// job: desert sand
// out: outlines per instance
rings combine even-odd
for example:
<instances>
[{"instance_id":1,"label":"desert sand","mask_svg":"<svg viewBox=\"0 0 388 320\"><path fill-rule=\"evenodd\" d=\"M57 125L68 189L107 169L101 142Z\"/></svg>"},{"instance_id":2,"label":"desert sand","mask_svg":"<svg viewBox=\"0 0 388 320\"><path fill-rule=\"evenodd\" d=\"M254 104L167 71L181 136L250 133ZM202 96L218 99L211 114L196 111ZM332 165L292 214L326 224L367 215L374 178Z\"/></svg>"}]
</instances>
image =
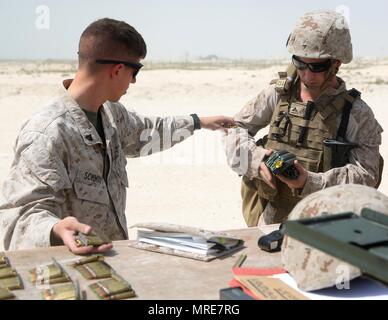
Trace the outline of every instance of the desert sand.
<instances>
[{"instance_id":1,"label":"desert sand","mask_svg":"<svg viewBox=\"0 0 388 320\"><path fill-rule=\"evenodd\" d=\"M182 143L163 153L144 158L128 159L127 170L130 183L128 190L126 214L129 226L138 222L160 221L190 225L216 230L246 227L241 214L240 178L227 166L219 132L201 130ZM286 62L266 61L262 63L247 63L243 65L228 64L206 65L200 67L196 64L172 64L168 67L155 64L140 73L136 84L131 86L128 92L120 101L126 106L146 115L186 115L194 112L202 116L223 114L231 116L240 110L247 101L253 98L275 77L277 72L284 69ZM13 157L13 146L22 123L48 103L55 95L62 80L73 76L76 66L76 62L61 62L49 61L39 62L1 61L0 66L0 104L2 112L0 119L0 184L4 180L9 170ZM388 99L388 59L359 59L340 69L340 76L347 81L348 88L354 87L362 92L363 99L369 104L383 128L388 128L388 114L386 107ZM381 150L383 156L388 162L388 129L383 134ZM388 195L387 165L380 190ZM266 129L258 134L263 135Z\"/></svg>"}]
</instances>

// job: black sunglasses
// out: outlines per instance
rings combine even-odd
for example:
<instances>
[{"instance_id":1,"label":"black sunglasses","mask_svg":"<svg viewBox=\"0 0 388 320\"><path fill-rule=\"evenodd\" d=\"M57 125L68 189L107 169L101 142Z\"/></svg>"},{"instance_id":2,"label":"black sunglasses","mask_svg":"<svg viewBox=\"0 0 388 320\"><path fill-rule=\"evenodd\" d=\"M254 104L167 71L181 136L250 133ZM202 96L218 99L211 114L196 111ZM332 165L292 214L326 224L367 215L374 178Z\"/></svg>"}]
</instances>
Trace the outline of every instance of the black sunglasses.
<instances>
[{"instance_id":1,"label":"black sunglasses","mask_svg":"<svg viewBox=\"0 0 388 320\"><path fill-rule=\"evenodd\" d=\"M293 65L299 70L305 70L308 68L311 72L316 73L318 73L326 71L331 67L332 63L331 59L329 59L323 62L315 63L306 63L300 60L294 55L292 58Z\"/></svg>"},{"instance_id":2,"label":"black sunglasses","mask_svg":"<svg viewBox=\"0 0 388 320\"><path fill-rule=\"evenodd\" d=\"M132 62L126 61L116 60L102 59L98 59L94 61L96 62L94 63L101 64L123 64L126 66L134 69L133 76L135 78L140 70L143 66L143 64L139 63Z\"/></svg>"}]
</instances>

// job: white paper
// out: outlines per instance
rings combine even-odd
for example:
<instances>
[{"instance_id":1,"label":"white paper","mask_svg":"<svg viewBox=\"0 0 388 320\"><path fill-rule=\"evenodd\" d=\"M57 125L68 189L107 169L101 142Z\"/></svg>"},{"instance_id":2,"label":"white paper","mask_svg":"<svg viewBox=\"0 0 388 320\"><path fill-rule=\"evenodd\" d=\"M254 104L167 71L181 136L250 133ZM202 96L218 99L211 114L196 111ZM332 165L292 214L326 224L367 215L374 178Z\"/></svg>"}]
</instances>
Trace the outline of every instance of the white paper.
<instances>
[{"instance_id":1,"label":"white paper","mask_svg":"<svg viewBox=\"0 0 388 320\"><path fill-rule=\"evenodd\" d=\"M279 274L271 276L277 278L281 280L288 285L307 297L312 300L388 300L388 288L381 283L364 278L357 278L349 282L349 289L338 289L334 287L323 289L311 292L307 292L299 289L296 284L293 278L287 273Z\"/></svg>"},{"instance_id":2,"label":"white paper","mask_svg":"<svg viewBox=\"0 0 388 320\"><path fill-rule=\"evenodd\" d=\"M138 241L152 244L182 251L204 255L208 255L209 254L218 252L218 250L208 249L202 249L191 246L179 244L180 243L176 243L169 241L146 238L140 237L142 238L138 238Z\"/></svg>"}]
</instances>

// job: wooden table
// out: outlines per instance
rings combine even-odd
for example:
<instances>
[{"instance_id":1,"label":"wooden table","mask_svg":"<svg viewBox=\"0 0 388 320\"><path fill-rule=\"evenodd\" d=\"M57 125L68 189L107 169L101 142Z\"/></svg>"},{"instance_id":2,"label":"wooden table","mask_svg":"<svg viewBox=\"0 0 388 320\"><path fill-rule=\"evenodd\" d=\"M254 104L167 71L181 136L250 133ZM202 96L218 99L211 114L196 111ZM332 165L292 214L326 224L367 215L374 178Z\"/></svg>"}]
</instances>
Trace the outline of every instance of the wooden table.
<instances>
[{"instance_id":1,"label":"wooden table","mask_svg":"<svg viewBox=\"0 0 388 320\"><path fill-rule=\"evenodd\" d=\"M280 267L280 253L266 253L258 248L257 241L262 232L255 228L246 229L228 231L245 240L245 248L230 256L208 262L204 262L170 255L165 255L128 247L128 241L115 241L113 250L106 254L106 261L124 278L130 283L140 299L219 299L219 290L228 286L228 282L233 278L232 267L242 253L248 256L243 266L250 267ZM73 255L65 246L27 250L11 251L5 252L12 265L19 272L24 284L24 290L13 290L18 299L41 299L40 290L30 282L28 270L38 265L51 263L51 257L55 257L60 264L66 269L73 280L78 279L82 290L86 290L87 299L96 299L95 294L87 287L97 280L89 281L85 279L75 270L67 265L71 262L81 257Z\"/></svg>"}]
</instances>

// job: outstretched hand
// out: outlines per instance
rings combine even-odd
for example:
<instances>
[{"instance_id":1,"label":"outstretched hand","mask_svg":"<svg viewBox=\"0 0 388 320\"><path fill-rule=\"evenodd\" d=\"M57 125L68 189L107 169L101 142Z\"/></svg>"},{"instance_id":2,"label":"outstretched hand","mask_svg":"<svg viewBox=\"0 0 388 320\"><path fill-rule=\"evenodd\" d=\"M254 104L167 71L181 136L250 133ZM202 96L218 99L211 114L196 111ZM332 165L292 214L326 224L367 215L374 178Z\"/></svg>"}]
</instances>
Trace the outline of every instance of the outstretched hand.
<instances>
[{"instance_id":1,"label":"outstretched hand","mask_svg":"<svg viewBox=\"0 0 388 320\"><path fill-rule=\"evenodd\" d=\"M209 117L201 117L200 120L202 129L203 128L211 130L224 130L226 133L228 128L236 126L236 124L233 119L232 117L222 116L213 116Z\"/></svg>"},{"instance_id":2,"label":"outstretched hand","mask_svg":"<svg viewBox=\"0 0 388 320\"><path fill-rule=\"evenodd\" d=\"M88 225L80 223L75 217L66 217L54 225L52 229L52 235L58 239L61 239L66 246L75 254L101 253L109 250L113 247L112 244L104 244L98 247L90 246L78 247L75 241L75 235L79 232L86 234L89 234L93 229Z\"/></svg>"}]
</instances>

